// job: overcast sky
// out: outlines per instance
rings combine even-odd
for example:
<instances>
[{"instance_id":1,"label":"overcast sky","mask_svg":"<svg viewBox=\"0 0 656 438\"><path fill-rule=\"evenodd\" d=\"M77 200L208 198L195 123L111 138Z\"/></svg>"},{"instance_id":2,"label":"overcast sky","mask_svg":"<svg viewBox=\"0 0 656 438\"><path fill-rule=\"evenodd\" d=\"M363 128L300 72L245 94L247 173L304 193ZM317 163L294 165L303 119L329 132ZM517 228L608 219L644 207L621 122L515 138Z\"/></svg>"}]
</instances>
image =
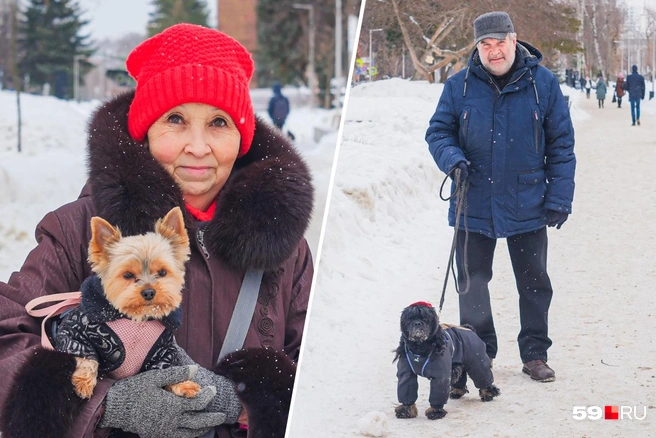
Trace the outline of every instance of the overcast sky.
<instances>
[{"instance_id":1,"label":"overcast sky","mask_svg":"<svg viewBox=\"0 0 656 438\"><path fill-rule=\"evenodd\" d=\"M146 24L148 20L149 13L152 9L152 0L78 0L82 10L86 12L84 17L91 22L83 29L90 33L93 40L101 40L107 38L115 39L131 32L145 33ZM208 0L206 3L210 12L209 21L210 26L216 26L218 0Z\"/></svg>"}]
</instances>

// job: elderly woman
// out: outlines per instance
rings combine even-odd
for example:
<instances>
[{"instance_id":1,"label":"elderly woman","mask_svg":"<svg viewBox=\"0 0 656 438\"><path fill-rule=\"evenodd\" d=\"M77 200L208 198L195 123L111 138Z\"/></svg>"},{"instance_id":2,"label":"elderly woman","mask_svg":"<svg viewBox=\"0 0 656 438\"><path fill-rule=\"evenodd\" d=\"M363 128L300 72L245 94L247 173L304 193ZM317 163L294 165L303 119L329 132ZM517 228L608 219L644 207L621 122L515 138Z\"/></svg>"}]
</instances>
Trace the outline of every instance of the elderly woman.
<instances>
[{"instance_id":1,"label":"elderly woman","mask_svg":"<svg viewBox=\"0 0 656 438\"><path fill-rule=\"evenodd\" d=\"M312 213L313 193L308 168L284 135L255 117L248 91L254 67L250 54L235 40L213 29L180 23L151 38L134 49L127 61L128 70L138 83L135 91L107 102L94 113L88 129L89 178L78 199L46 215L36 228L37 246L7 283L0 283L0 370L4 384L0 386L0 424L3 436L75 437L120 436L132 431L142 437L189 437L202 435L215 427L219 437L230 437L240 429L237 419L244 414L230 382L213 373L246 272L263 269L257 302L243 347L266 347L284 351L293 361L298 358L313 272L312 256L303 236ZM40 349L40 322L26 314L25 306L32 298L54 293L79 290L83 280L93 274L87 260L91 217L100 216L119 228L124 236L150 232L155 221L176 205L183 208L192 251L186 270L182 323L176 334L177 343L200 368L194 379L204 387L214 387L189 400L166 392L162 386L184 380L192 374L187 366L145 372L117 382L107 378L100 379L89 401L70 395L70 374L75 363L67 354Z\"/></svg>"}]
</instances>

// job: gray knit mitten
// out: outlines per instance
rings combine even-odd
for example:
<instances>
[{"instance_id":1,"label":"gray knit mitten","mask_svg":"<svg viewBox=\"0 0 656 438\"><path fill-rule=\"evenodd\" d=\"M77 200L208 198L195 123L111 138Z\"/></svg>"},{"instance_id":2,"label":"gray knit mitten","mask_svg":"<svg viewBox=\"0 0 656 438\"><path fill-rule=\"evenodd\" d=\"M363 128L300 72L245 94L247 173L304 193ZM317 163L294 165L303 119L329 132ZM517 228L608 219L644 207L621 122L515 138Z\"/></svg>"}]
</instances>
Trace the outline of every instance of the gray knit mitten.
<instances>
[{"instance_id":1,"label":"gray knit mitten","mask_svg":"<svg viewBox=\"0 0 656 438\"><path fill-rule=\"evenodd\" d=\"M187 398L178 396L166 390L164 386L184 381L192 378L199 368L195 366L177 366L161 370L151 370L115 382L110 388L105 399L105 411L99 426L116 428L137 434L142 438L194 438L204 434L225 421L225 414L217 412L201 412L214 398L217 390L213 387L204 387L195 398Z\"/></svg>"},{"instance_id":2,"label":"gray knit mitten","mask_svg":"<svg viewBox=\"0 0 656 438\"><path fill-rule=\"evenodd\" d=\"M215 387L217 394L208 406L206 410L210 412L221 412L226 414L226 418L225 423L236 423L242 408L242 405L235 392L233 383L223 376L220 376L196 364L181 347L177 346L178 350L178 365L193 365L198 366L198 371L191 380L197 383L202 387L211 386Z\"/></svg>"}]
</instances>

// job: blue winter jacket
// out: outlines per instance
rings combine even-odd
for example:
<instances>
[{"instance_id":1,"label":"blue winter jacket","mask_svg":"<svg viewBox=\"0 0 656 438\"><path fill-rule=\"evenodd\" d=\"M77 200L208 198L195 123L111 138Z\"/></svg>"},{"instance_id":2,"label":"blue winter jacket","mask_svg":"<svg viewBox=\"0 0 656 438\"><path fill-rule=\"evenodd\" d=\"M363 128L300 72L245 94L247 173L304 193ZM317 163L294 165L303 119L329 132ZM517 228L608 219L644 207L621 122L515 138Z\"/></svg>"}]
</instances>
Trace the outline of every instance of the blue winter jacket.
<instances>
[{"instance_id":1,"label":"blue winter jacket","mask_svg":"<svg viewBox=\"0 0 656 438\"><path fill-rule=\"evenodd\" d=\"M478 232L493 238L502 238L539 229L546 225L545 209L571 213L574 189L575 160L574 149L574 132L567 104L561 92L557 78L547 69L538 65L542 58L541 52L528 44L518 41L516 54L518 58L514 73L503 90L499 90L492 78L483 68L476 48L471 54L468 67L448 79L426 134L429 149L440 170L447 173L459 162L466 160L470 162L469 187L467 194L467 228L473 232ZM455 226L455 199L451 199L448 224ZM460 229L464 229L464 218L460 219Z\"/></svg>"},{"instance_id":2,"label":"blue winter jacket","mask_svg":"<svg viewBox=\"0 0 656 438\"><path fill-rule=\"evenodd\" d=\"M632 73L628 75L622 87L629 93L629 100L641 100L645 98L645 81L643 76L639 74L637 70L637 66L632 66Z\"/></svg>"}]
</instances>

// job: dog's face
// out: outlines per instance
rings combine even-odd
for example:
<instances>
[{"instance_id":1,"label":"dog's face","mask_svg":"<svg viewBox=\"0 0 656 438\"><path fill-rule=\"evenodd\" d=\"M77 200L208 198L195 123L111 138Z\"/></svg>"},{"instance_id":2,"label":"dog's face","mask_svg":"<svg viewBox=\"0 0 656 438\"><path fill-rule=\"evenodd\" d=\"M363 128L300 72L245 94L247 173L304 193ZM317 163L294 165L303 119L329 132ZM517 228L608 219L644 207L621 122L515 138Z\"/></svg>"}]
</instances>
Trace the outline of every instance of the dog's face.
<instances>
[{"instance_id":1,"label":"dog's face","mask_svg":"<svg viewBox=\"0 0 656 438\"><path fill-rule=\"evenodd\" d=\"M92 237L89 247L89 261L94 272L100 277L107 300L119 311L135 321L142 321L149 318L162 319L181 305L184 280L184 265L190 254L189 241L180 207L176 207L155 224L154 231L143 235L123 237L119 230L100 217L93 217L91 221Z\"/></svg>"},{"instance_id":2,"label":"dog's face","mask_svg":"<svg viewBox=\"0 0 656 438\"><path fill-rule=\"evenodd\" d=\"M409 341L415 343L423 343L436 335L439 327L439 320L436 312L433 307L422 305L412 305L407 307L402 311L400 323L402 335Z\"/></svg>"}]
</instances>

